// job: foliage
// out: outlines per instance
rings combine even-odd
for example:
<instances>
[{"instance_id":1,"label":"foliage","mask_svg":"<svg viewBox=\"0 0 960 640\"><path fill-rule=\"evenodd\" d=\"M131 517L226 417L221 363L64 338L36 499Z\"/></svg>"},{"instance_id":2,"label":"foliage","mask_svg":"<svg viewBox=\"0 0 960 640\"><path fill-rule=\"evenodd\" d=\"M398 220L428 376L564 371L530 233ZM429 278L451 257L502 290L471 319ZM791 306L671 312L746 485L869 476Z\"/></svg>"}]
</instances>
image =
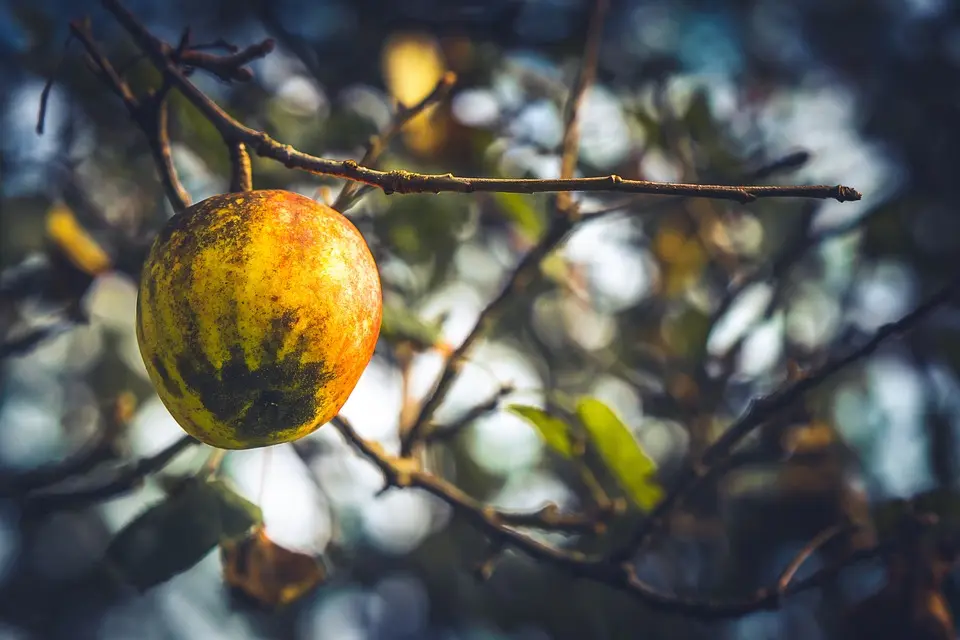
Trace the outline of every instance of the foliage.
<instances>
[{"instance_id":1,"label":"foliage","mask_svg":"<svg viewBox=\"0 0 960 640\"><path fill-rule=\"evenodd\" d=\"M850 612L850 602L833 591L830 565L859 578L859 560L880 554L880 547L854 550L819 535L850 519L897 547L905 517L934 511L947 534L954 528L950 388L959 369L950 329L935 323L887 348L894 331L866 350L879 325L907 314L909 330L945 303L940 294L915 317L889 300L923 299L953 272L950 216L936 213L948 162L918 162L921 138L938 158L924 125L904 145L926 190L883 202L884 189L898 181L878 168L878 154L850 132L854 119L889 141L899 131L883 113L917 114L900 82L882 88L917 61L874 74L859 73L864 55L836 67L854 85L886 93L856 106L863 118L845 115L846 93L823 87L823 104L772 71L777 59L754 33L756 65L734 72L738 90L655 57L629 28L655 22L653 13L627 19L629 4L611 8L597 83L580 108L580 156L574 175L617 174L627 181L651 178L723 185L850 182L865 191L863 207L768 199L757 203L590 192L576 199L581 218L566 216L555 197L523 193L387 195L364 188L348 212L378 257L386 296L379 357L369 377L403 384L398 433L411 456L394 456L395 434L371 442L357 435L377 432L396 394L384 384L357 397L376 417L296 444L333 524L323 553L340 559L332 573L388 602L377 586L390 572L411 572L428 592L431 614L442 626L480 618L507 629L534 619L553 637L605 637L603 628L643 628L649 637L699 637L702 621L772 609L825 580L824 630L848 638L828 621ZM575 59L582 59L582 33L542 46L536 55L514 52L506 30L484 15L450 28L451 15L396 19L407 8L359 1L362 29L342 38L309 31L313 12L278 2L254 18L279 42L268 63L253 59L249 83L225 83L198 58L187 77L232 118L307 153L335 160L378 151L361 164L407 179L419 172L516 178L553 177L564 153ZM118 272L136 281L145 248L177 203L155 170L149 133L133 140L142 123L83 61L98 54L73 41L60 67L63 17L18 7L17 22L37 43L15 63L34 77L56 76L43 142L57 148L35 196L4 196L0 292L4 356L26 354L11 364L13 397L24 384L17 362L42 364L47 350L88 329L77 302L93 300ZM192 479L117 533L108 556L130 583L144 590L188 570L220 544L225 583L272 610L297 600L309 608L337 600L312 590L329 577L314 554L294 552L267 539L261 515L240 507L237 523L224 523L220 489ZM194 200L232 188L222 127L175 86L166 95L175 171ZM456 516L448 525L430 506L430 530L408 546L373 531L377 510L411 487L436 497ZM168 88L141 43L111 39L109 11L90 23L103 51L139 99ZM113 310L108 353L94 370L65 368L64 386L90 383L100 395L131 387L151 397L123 352L123 319ZM249 147L256 187L289 189L332 202L340 174L298 173ZM251 45L245 7L221 11L197 7L161 23L196 26L190 45L226 36ZM847 8L796 8L818 50L834 57L841 38L814 35L862 22L819 16ZM523 432L503 415L520 416L548 452L519 469L521 439L491 447L495 424ZM343 440L381 472L384 486L368 487L359 471L339 490L329 476L350 456ZM156 466L134 461L103 472L117 492L132 491ZM867 499L913 493L924 481L927 457L942 489L864 512ZM747 3L711 14L747 30L763 22ZM681 33L699 34L701 13L677 2L668 11ZM504 390L517 369L536 378L487 397L471 390L482 372ZM22 185L31 165L5 148L2 171ZM794 433L810 424L829 425L831 444L801 443ZM459 75L452 99L428 100L446 67ZM801 610L813 621L812 606L802 599L776 619L785 636ZM478 573L491 583L464 590L466 565L482 554ZM460 339L469 297L482 312L465 344ZM30 306L33 299L59 302L55 326ZM445 373L421 396L423 370L440 359ZM57 503L69 506L86 484L54 486ZM405 122L390 99L428 103ZM125 433L96 460L129 457ZM922 403L937 405L939 420L905 416ZM615 496L623 494L639 509L621 513ZM519 550L538 562L518 566L509 550ZM785 148L780 139L819 146L813 151ZM17 498L26 504L50 496L32 490ZM842 374L822 363L849 356ZM307 514L314 499L302 492L296 504ZM723 38L696 36L697 46L716 46ZM760 617L739 622L759 636ZM411 22L422 31L387 37ZM413 507L384 519L403 524ZM720 66L730 59L720 54L699 58ZM668 586L651 566L670 567ZM516 496L551 496L535 506ZM814 554L826 569L805 571ZM145 554L138 531L155 540ZM368 492L363 505L341 497ZM184 53L232 51L220 45ZM97 465L71 467L84 477ZM785 548L798 555L783 568ZM799 122L784 105L810 117ZM569 23L587 26L585 12Z\"/></svg>"}]
</instances>

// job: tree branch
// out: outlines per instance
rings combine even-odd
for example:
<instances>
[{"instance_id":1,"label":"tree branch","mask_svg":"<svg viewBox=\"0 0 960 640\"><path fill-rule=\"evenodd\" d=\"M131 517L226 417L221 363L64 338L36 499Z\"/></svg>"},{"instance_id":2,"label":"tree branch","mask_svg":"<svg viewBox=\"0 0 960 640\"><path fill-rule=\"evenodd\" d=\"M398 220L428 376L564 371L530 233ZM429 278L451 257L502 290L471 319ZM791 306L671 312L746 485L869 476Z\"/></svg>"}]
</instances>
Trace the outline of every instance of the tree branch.
<instances>
[{"instance_id":1,"label":"tree branch","mask_svg":"<svg viewBox=\"0 0 960 640\"><path fill-rule=\"evenodd\" d=\"M728 456L740 441L780 411L788 407L841 370L873 353L889 338L909 331L930 314L957 294L960 287L960 277L940 290L908 314L896 321L882 326L862 345L841 356L832 358L818 368L783 386L775 392L752 400L745 413L726 430L703 453L699 460L682 475L662 501L629 539L628 543L613 551L609 556L610 562L624 562L636 552L643 549L665 522L668 515L677 504L700 487L704 480L712 475L710 470Z\"/></svg>"},{"instance_id":2,"label":"tree branch","mask_svg":"<svg viewBox=\"0 0 960 640\"><path fill-rule=\"evenodd\" d=\"M120 96L131 117L145 135L159 173L166 196L176 211L182 211L190 204L191 200L180 180L173 162L168 127L168 109L166 103L166 98L171 85L166 80L159 90L142 102L134 96L128 85L119 75L94 40L88 24L78 21L71 21L70 26L71 34L81 42L94 66L99 71L98 75L113 92Z\"/></svg>"},{"instance_id":3,"label":"tree branch","mask_svg":"<svg viewBox=\"0 0 960 640\"><path fill-rule=\"evenodd\" d=\"M833 540L856 529L856 526L850 523L843 523L827 528L808 542L781 573L777 583L777 589L780 594L786 594L796 574L802 566L813 554Z\"/></svg>"},{"instance_id":4,"label":"tree branch","mask_svg":"<svg viewBox=\"0 0 960 640\"><path fill-rule=\"evenodd\" d=\"M512 546L531 558L559 568L575 576L589 579L627 593L656 611L706 620L736 618L759 610L774 610L781 606L784 597L819 587L846 567L879 554L882 550L880 546L858 551L840 563L821 570L804 580L789 584L797 569L815 550L837 535L832 528L817 537L800 552L782 573L777 587L760 589L750 596L738 600L723 601L689 598L661 592L638 578L631 564L611 562L576 551L557 548L535 540L514 529L513 526L528 526L558 531L559 515L552 507L530 514L508 515L478 503L456 487L431 474L410 468L411 460L387 456L378 444L365 441L341 415L331 421L347 442L381 471L388 486L419 488L440 499L487 536L494 549ZM488 574L491 567L486 562Z\"/></svg>"},{"instance_id":5,"label":"tree branch","mask_svg":"<svg viewBox=\"0 0 960 640\"><path fill-rule=\"evenodd\" d=\"M369 442L361 438L345 418L338 416L331 421L350 445L379 468L384 475L386 486L402 488L408 487L422 489L446 502L457 511L474 519L480 518L491 526L507 531L506 527L523 527L570 533L595 533L600 524L598 518L581 515L561 513L554 505L548 505L535 512L515 513L500 511L476 501L460 489L433 474L418 470L414 461L406 458L394 458L386 454L378 444Z\"/></svg>"},{"instance_id":6,"label":"tree branch","mask_svg":"<svg viewBox=\"0 0 960 640\"><path fill-rule=\"evenodd\" d=\"M170 86L165 84L151 100L149 112L143 114L141 128L148 132L147 138L159 173L164 190L175 211L180 212L190 206L191 198L182 184L180 180L173 161L168 123L169 112L166 96Z\"/></svg>"},{"instance_id":7,"label":"tree branch","mask_svg":"<svg viewBox=\"0 0 960 640\"><path fill-rule=\"evenodd\" d=\"M98 430L92 439L73 454L54 464L0 478L0 496L11 498L21 498L31 492L46 488L87 473L116 454L116 440L131 420L135 402L130 394L123 394L112 403L112 409L105 415L103 427Z\"/></svg>"},{"instance_id":8,"label":"tree branch","mask_svg":"<svg viewBox=\"0 0 960 640\"><path fill-rule=\"evenodd\" d=\"M156 454L127 464L119 468L115 474L101 482L73 489L52 490L28 494L22 501L22 508L27 516L40 517L56 511L68 509L79 509L132 490L139 486L147 476L160 470L182 452L199 442L191 436L186 435Z\"/></svg>"},{"instance_id":9,"label":"tree branch","mask_svg":"<svg viewBox=\"0 0 960 640\"><path fill-rule=\"evenodd\" d=\"M624 179L616 175L575 179L517 179L460 177L449 174L422 174L399 170L386 172L364 167L352 160L339 161L315 157L278 142L265 133L245 126L233 118L190 82L168 55L169 46L148 32L140 22L116 0L102 0L103 4L129 33L154 64L213 125L228 144L242 142L258 155L278 161L286 166L321 175L342 178L378 187L386 194L458 192L463 193L486 192L536 193L574 191L609 191L712 198L730 200L746 203L757 199L774 197L833 198L839 201L859 200L862 195L854 189L843 185L794 186L739 186L663 183Z\"/></svg>"},{"instance_id":10,"label":"tree branch","mask_svg":"<svg viewBox=\"0 0 960 640\"><path fill-rule=\"evenodd\" d=\"M540 241L522 258L498 296L491 301L481 312L476 323L460 346L449 356L433 390L425 401L417 418L402 439L401 455L410 455L428 427L428 423L445 398L471 348L487 328L494 322L517 289L536 276L541 261L564 239L579 217L579 209L568 194L561 194L556 201L557 210L561 217L553 221ZM587 87L591 84L595 71L607 0L596 0L588 32L585 59L580 71L577 84L568 101L562 157L561 179L569 180L574 173L579 147L579 137L577 122L579 107Z\"/></svg>"}]
</instances>

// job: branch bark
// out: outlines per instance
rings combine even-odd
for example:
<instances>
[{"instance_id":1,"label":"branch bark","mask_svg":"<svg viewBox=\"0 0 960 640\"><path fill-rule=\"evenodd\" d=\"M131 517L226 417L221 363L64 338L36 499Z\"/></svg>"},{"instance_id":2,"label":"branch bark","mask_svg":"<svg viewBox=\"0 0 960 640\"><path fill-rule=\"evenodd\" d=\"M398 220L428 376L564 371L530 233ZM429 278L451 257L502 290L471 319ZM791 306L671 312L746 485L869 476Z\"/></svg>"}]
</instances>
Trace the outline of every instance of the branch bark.
<instances>
[{"instance_id":1,"label":"branch bark","mask_svg":"<svg viewBox=\"0 0 960 640\"><path fill-rule=\"evenodd\" d=\"M364 167L352 160L337 161L309 155L277 141L265 133L243 125L211 100L189 80L168 55L169 46L154 36L117 0L102 0L104 6L130 34L155 65L214 126L228 144L243 143L260 156L273 159L289 167L321 175L342 178L378 187L387 194L458 192L463 193L486 192L535 193L577 191L602 191L711 198L748 203L760 198L789 197L827 199L832 198L842 202L861 199L861 194L853 188L841 185L787 186L741 186L665 183L624 179L616 175L575 179L519 179L460 177L449 174L423 174L400 170L386 172Z\"/></svg>"}]
</instances>

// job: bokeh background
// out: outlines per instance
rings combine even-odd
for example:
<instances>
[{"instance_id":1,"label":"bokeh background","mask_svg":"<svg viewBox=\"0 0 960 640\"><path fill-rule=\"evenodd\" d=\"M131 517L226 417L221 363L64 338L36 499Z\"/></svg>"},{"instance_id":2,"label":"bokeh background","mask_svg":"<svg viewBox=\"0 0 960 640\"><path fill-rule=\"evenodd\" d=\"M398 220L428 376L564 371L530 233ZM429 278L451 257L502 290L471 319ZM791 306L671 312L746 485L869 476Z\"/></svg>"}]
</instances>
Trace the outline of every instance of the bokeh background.
<instances>
[{"instance_id":1,"label":"bokeh background","mask_svg":"<svg viewBox=\"0 0 960 640\"><path fill-rule=\"evenodd\" d=\"M905 313L957 268L960 135L960 4L947 0L729 0L724 2L618 0L611 3L597 75L583 108L580 173L675 181L849 184L865 193L861 202L672 202L596 195L579 198L584 209L614 208L578 229L482 342L437 417L448 422L510 382L516 389L500 401L547 406L557 394L597 396L617 410L669 483L687 454L697 452L755 396L781 384L791 362L807 367ZM0 636L5 639L422 638L837 638L839 615L883 580L878 565L853 568L833 587L794 598L783 609L712 624L652 612L629 598L509 553L486 583L472 572L487 552L482 538L434 499L403 489L376 496L381 477L330 429L320 429L297 455L291 446L229 455L223 472L263 508L270 537L289 548L325 555L332 576L310 596L277 614L239 603L223 589L219 554L140 597L105 584L95 566L111 535L163 493L157 481L91 509L63 511L27 524L13 501L0 505ZM64 458L104 426L116 395L131 391L139 401L120 448L124 457L155 454L182 434L150 388L133 333L137 267L151 235L170 214L143 138L120 103L85 67L77 42L63 52L68 20L90 14L94 32L136 90L152 86L157 77L108 14L92 1L4 0L0 7L0 264L6 276L51 264L50 212L69 210L112 256L117 269L51 296L23 295L1 301L0 322L8 342L40 326L54 334L34 349L4 357L0 374L0 476L9 477ZM558 176L563 104L580 58L590 3L577 0L294 0L205 2L130 0L126 3L156 35L175 43L189 24L195 42L277 40L277 50L252 65L254 81L229 85L200 72L193 80L236 117L309 154L358 159L368 138L388 125L394 98L410 104L425 95L447 68L460 77L451 98L411 125L383 159L383 167L429 172L526 177ZM667 591L733 597L770 583L802 543L842 515L864 514L871 503L957 483L960 344L956 312L945 309L913 333L831 381L754 441L724 481L675 517L671 534L636 562L641 576ZM397 330L389 331L343 412L363 435L395 451L403 398L425 395L440 370L445 348L462 340L525 250L544 231L549 196L372 194L349 212L379 257L391 328L413 326L422 338L409 365L397 355ZM431 456L433 468L471 494L499 507L530 510L551 502L574 510L587 498L529 425L501 407L480 417ZM170 99L174 159L194 201L227 189L227 154L216 132L183 99ZM254 158L255 187L289 189L317 198L335 196L342 185ZM41 90L62 59L40 137L35 130ZM196 449L174 461L168 473L195 471L209 452ZM64 320L62 307L77 303L90 319L79 327Z\"/></svg>"}]
</instances>

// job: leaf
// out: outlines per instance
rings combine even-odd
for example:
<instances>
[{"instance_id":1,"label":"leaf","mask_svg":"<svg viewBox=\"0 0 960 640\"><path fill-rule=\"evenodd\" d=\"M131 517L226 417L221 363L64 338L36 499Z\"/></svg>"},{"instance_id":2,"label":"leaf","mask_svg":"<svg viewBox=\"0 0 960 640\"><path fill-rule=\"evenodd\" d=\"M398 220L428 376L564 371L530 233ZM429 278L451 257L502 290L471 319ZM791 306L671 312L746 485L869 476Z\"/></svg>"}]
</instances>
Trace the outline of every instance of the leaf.
<instances>
[{"instance_id":1,"label":"leaf","mask_svg":"<svg viewBox=\"0 0 960 640\"><path fill-rule=\"evenodd\" d=\"M423 319L412 310L399 303L386 303L384 307L381 328L381 336L388 342L392 344L404 341L409 342L416 348L423 350L434 348L446 351L449 346L441 340L441 328L438 323L429 322Z\"/></svg>"},{"instance_id":2,"label":"leaf","mask_svg":"<svg viewBox=\"0 0 960 640\"><path fill-rule=\"evenodd\" d=\"M327 577L323 564L310 555L289 550L274 543L267 535L263 527L259 527L243 539L222 541L220 548L224 579L228 585L239 590L259 603L271 607L285 606L300 598L322 582Z\"/></svg>"},{"instance_id":3,"label":"leaf","mask_svg":"<svg viewBox=\"0 0 960 640\"><path fill-rule=\"evenodd\" d=\"M166 581L192 567L206 556L218 543L220 536L220 521L216 495L205 483L190 482L169 498L145 511L119 532L111 542L106 552L106 562L120 574L124 581L141 591Z\"/></svg>"},{"instance_id":4,"label":"leaf","mask_svg":"<svg viewBox=\"0 0 960 640\"><path fill-rule=\"evenodd\" d=\"M221 480L211 480L206 483L216 492L221 522L221 538L234 538L245 535L254 527L261 524L263 520L262 510L255 504L237 493L227 484Z\"/></svg>"},{"instance_id":5,"label":"leaf","mask_svg":"<svg viewBox=\"0 0 960 640\"><path fill-rule=\"evenodd\" d=\"M566 458L570 458L573 454L572 446L569 436L569 428L565 422L536 407L521 405L508 405L507 410L527 420L535 429L548 447Z\"/></svg>"},{"instance_id":6,"label":"leaf","mask_svg":"<svg viewBox=\"0 0 960 640\"><path fill-rule=\"evenodd\" d=\"M63 204L53 206L47 214L46 221L46 230L47 236L59 252L71 263L81 271L91 276L95 276L106 271L111 268L111 259L104 250L80 224L76 219L72 211Z\"/></svg>"},{"instance_id":7,"label":"leaf","mask_svg":"<svg viewBox=\"0 0 960 640\"><path fill-rule=\"evenodd\" d=\"M104 560L125 582L142 592L166 581L198 564L224 538L242 536L262 521L262 514L257 507L237 494L221 481L205 481L191 477L185 479L168 498L143 512L117 534L108 546Z\"/></svg>"},{"instance_id":8,"label":"leaf","mask_svg":"<svg viewBox=\"0 0 960 640\"><path fill-rule=\"evenodd\" d=\"M409 33L396 35L385 43L382 53L382 70L389 92L403 105L409 107L427 97L447 70L440 45L432 36L425 34ZM442 128L432 126L431 117L436 104L418 114L407 123L404 129L404 141L410 149L419 154L428 154L441 146L443 133Z\"/></svg>"},{"instance_id":9,"label":"leaf","mask_svg":"<svg viewBox=\"0 0 960 640\"><path fill-rule=\"evenodd\" d=\"M576 414L586 430L590 440L609 469L632 500L644 510L649 510L662 499L663 492L661 486L655 478L656 464L643 450L628 428L610 408L600 400L586 397L578 399Z\"/></svg>"},{"instance_id":10,"label":"leaf","mask_svg":"<svg viewBox=\"0 0 960 640\"><path fill-rule=\"evenodd\" d=\"M534 205L535 201L533 196L513 193L494 193L494 199L507 218L515 224L517 229L527 240L534 242L541 237L545 229L545 218L544 211Z\"/></svg>"},{"instance_id":11,"label":"leaf","mask_svg":"<svg viewBox=\"0 0 960 640\"><path fill-rule=\"evenodd\" d=\"M665 346L675 355L695 361L699 361L703 356L707 343L711 326L710 318L706 313L692 306L688 306L681 310L673 312L662 319L662 326L661 333Z\"/></svg>"}]
</instances>

